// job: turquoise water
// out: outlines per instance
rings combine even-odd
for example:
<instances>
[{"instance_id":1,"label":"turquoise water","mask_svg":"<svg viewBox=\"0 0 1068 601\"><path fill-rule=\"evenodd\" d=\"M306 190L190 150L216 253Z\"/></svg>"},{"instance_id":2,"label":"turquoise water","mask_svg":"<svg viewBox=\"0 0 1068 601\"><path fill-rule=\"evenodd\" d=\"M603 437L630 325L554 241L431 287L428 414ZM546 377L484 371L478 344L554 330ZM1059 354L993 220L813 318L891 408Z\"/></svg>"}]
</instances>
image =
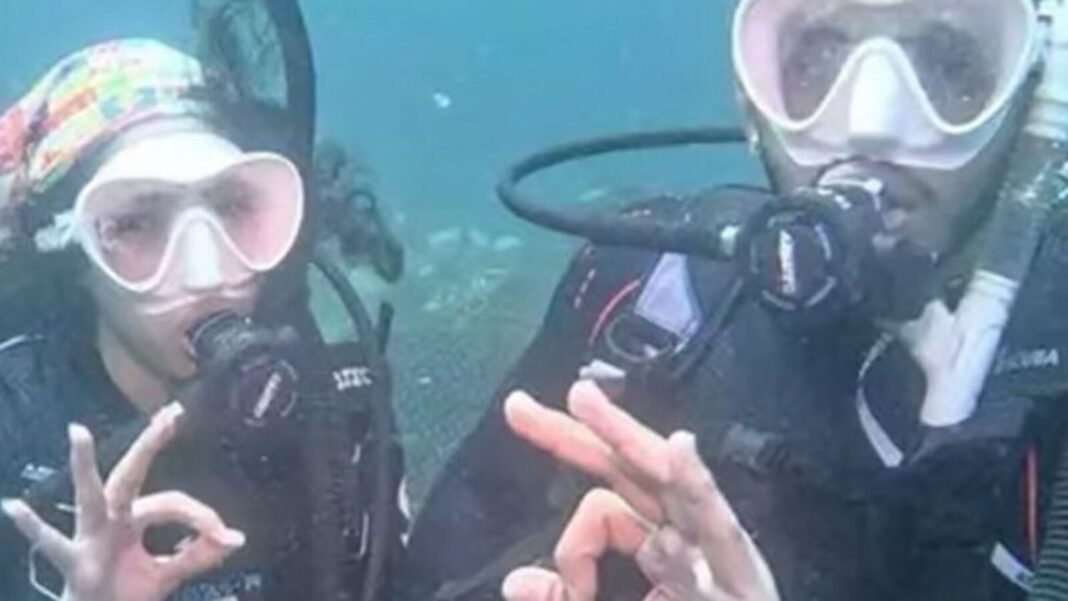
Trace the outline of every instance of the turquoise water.
<instances>
[{"instance_id":1,"label":"turquoise water","mask_svg":"<svg viewBox=\"0 0 1068 601\"><path fill-rule=\"evenodd\" d=\"M352 273L370 299L392 299L399 309L391 352L398 384L395 402L405 433L413 493L420 498L440 461L475 420L500 377L536 329L553 284L566 263L573 241L523 225L500 208L492 194L495 179L506 164L541 145L589 135L663 126L737 122L739 116L729 75L728 16L733 3L719 0L309 0L303 3L315 48L320 88L320 134L339 140L368 164L394 225L408 249L408 273L396 287L387 287L366 274ZM154 36L187 48L192 41L188 7L178 0L53 0L39 3L21 2L0 21L0 103L10 103L59 57L94 41L123 36ZM672 152L596 161L561 171L538 188L558 198L634 198L649 190L690 190L720 181L756 178L755 164L741 148L730 152ZM322 305L328 330L345 326L335 306Z\"/></svg>"}]
</instances>

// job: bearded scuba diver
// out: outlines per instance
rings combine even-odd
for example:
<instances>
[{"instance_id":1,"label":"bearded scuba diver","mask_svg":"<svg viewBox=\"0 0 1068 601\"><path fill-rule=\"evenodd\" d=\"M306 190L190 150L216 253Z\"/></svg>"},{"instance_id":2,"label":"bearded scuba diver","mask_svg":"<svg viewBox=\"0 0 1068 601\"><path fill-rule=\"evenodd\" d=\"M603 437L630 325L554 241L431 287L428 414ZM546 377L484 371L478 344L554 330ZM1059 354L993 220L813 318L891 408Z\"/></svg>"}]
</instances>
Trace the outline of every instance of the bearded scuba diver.
<instances>
[{"instance_id":1,"label":"bearded scuba diver","mask_svg":"<svg viewBox=\"0 0 1068 601\"><path fill-rule=\"evenodd\" d=\"M1063 599L1068 570L1064 562L1066 477L1060 475L1068 385L1065 268L1065 141L1068 131L1068 4L1019 0L742 0L734 10L731 45L735 74L748 119L747 129L707 128L623 135L562 145L530 156L509 169L498 188L503 203L527 221L588 239L556 290L541 330L504 383L483 419L444 469L414 527L410 548L413 599L492 599L515 566L545 561L567 515L593 483L512 434L502 408L508 391L523 390L561 410L574 379L593 380L624 409L663 434L684 426L694 432L720 489L763 552L784 599ZM766 169L771 189L729 185L698 194L650 199L617 214L537 201L519 188L522 179L559 164L616 151L749 141ZM642 599L649 588L622 559L604 558L600 599ZM433 554L447 540L469 541L443 561Z\"/></svg>"},{"instance_id":2,"label":"bearded scuba diver","mask_svg":"<svg viewBox=\"0 0 1068 601\"><path fill-rule=\"evenodd\" d=\"M374 324L338 268L317 257L305 219L314 211L311 171L315 108L311 53L299 8L290 0L202 3L197 16L207 39L199 59L151 39L122 39L93 46L66 57L0 119L0 167L5 281L25 286L5 292L4 340L0 347L0 490L7 519L0 520L0 586L4 599L61 598L82 601L218 600L387 598L406 518L397 504L402 467L389 405L389 377ZM330 345L322 339L308 305L307 272L313 263L334 286L354 322L357 339ZM286 84L265 92L251 84L269 79Z\"/></svg>"}]
</instances>

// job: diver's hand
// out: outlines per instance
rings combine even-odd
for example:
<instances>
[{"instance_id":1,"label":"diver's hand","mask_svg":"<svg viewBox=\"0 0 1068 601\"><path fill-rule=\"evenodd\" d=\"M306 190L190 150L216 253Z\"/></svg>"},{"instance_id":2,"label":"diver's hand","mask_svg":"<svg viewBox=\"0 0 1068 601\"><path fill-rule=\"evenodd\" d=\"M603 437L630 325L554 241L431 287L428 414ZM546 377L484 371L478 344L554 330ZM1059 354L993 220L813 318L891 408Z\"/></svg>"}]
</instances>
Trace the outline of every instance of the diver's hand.
<instances>
[{"instance_id":1,"label":"diver's hand","mask_svg":"<svg viewBox=\"0 0 1068 601\"><path fill-rule=\"evenodd\" d=\"M4 501L3 510L29 540L57 569L65 579L64 601L160 601L176 590L184 581L217 565L244 543L244 534L227 528L214 510L180 492L164 492L140 497L141 488L155 457L173 438L182 409L179 404L171 404L157 414L103 483L96 462L93 438L86 428L76 425L70 427L70 459L77 517L74 538L70 539L45 522L23 501ZM197 534L171 556L153 556L143 547L142 538L147 527L165 523L181 523Z\"/></svg>"},{"instance_id":2,"label":"diver's hand","mask_svg":"<svg viewBox=\"0 0 1068 601\"><path fill-rule=\"evenodd\" d=\"M666 440L614 405L594 384L580 382L573 387L568 399L571 416L544 407L522 392L512 393L504 407L509 425L522 437L560 459L606 482L614 490L596 489L587 494L561 536L554 555L557 573L539 568L520 568L506 578L502 592L508 601L593 601L597 591L597 559L609 549L632 556L655 588L644 598L648 601L771 601L779 599L769 568L716 485L711 473L698 456L694 435L678 431Z\"/></svg>"}]
</instances>

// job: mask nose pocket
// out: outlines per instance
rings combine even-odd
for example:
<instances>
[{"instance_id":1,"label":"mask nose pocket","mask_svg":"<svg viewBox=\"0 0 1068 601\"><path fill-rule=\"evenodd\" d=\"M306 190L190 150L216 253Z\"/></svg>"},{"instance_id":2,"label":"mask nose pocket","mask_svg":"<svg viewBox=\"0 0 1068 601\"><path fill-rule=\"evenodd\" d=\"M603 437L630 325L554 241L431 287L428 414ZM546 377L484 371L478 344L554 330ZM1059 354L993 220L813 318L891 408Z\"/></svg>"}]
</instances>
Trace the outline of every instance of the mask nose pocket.
<instances>
[{"instance_id":1,"label":"mask nose pocket","mask_svg":"<svg viewBox=\"0 0 1068 601\"><path fill-rule=\"evenodd\" d=\"M221 236L206 217L199 216L192 219L179 234L177 260L175 267L180 267L181 282L187 290L201 290L217 288L224 283L224 252Z\"/></svg>"}]
</instances>

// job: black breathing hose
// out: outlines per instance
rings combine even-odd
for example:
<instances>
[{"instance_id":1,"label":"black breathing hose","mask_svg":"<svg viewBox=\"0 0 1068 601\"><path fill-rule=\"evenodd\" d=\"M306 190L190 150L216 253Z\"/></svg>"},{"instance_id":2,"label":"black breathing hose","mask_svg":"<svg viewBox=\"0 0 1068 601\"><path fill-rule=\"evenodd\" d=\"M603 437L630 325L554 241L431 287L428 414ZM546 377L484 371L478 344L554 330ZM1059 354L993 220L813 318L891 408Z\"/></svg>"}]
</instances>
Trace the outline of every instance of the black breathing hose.
<instances>
[{"instance_id":1,"label":"black breathing hose","mask_svg":"<svg viewBox=\"0 0 1068 601\"><path fill-rule=\"evenodd\" d=\"M392 386L391 377L374 325L363 303L343 273L317 250L311 250L312 262L323 274L338 294L359 335L359 341L371 372L378 379L372 387L371 424L374 447L374 487L370 521L369 557L360 598L364 601L375 601L380 589L388 555L393 513L392 465L391 461L393 424L391 401ZM275 25L282 48L287 82L287 106L290 121L294 127L294 152L301 163L302 173L312 173L317 111L314 59L305 22L297 0L263 0Z\"/></svg>"},{"instance_id":2,"label":"black breathing hose","mask_svg":"<svg viewBox=\"0 0 1068 601\"><path fill-rule=\"evenodd\" d=\"M371 424L374 447L373 459L374 463L373 498L370 516L371 525L368 566L364 578L361 599L365 601L374 601L380 588L388 554L392 527L393 478L391 461L393 422L391 399L392 384L391 375L380 345L376 329L362 301L343 273L319 250L313 254L313 264L320 270L337 292L359 335L359 341L371 372L378 379L371 388Z\"/></svg>"},{"instance_id":3,"label":"black breathing hose","mask_svg":"<svg viewBox=\"0 0 1068 601\"><path fill-rule=\"evenodd\" d=\"M316 78L313 55L304 18L298 0L264 0L264 5L275 26L283 58L287 90L286 107L293 136L293 149L303 173L312 173L316 117L317 113Z\"/></svg>"},{"instance_id":4,"label":"black breathing hose","mask_svg":"<svg viewBox=\"0 0 1068 601\"><path fill-rule=\"evenodd\" d=\"M722 242L700 226L689 227L674 220L659 221L655 219L627 220L611 213L577 212L573 209L556 208L535 200L518 189L520 183L532 174L576 160L624 151L699 145L716 145L746 142L747 138L743 129L731 127L701 127L630 133L587 140L555 146L532 155L509 167L497 187L497 194L507 208L521 218L552 230L581 237L599 245L620 246L704 256L719 259L725 259Z\"/></svg>"}]
</instances>

